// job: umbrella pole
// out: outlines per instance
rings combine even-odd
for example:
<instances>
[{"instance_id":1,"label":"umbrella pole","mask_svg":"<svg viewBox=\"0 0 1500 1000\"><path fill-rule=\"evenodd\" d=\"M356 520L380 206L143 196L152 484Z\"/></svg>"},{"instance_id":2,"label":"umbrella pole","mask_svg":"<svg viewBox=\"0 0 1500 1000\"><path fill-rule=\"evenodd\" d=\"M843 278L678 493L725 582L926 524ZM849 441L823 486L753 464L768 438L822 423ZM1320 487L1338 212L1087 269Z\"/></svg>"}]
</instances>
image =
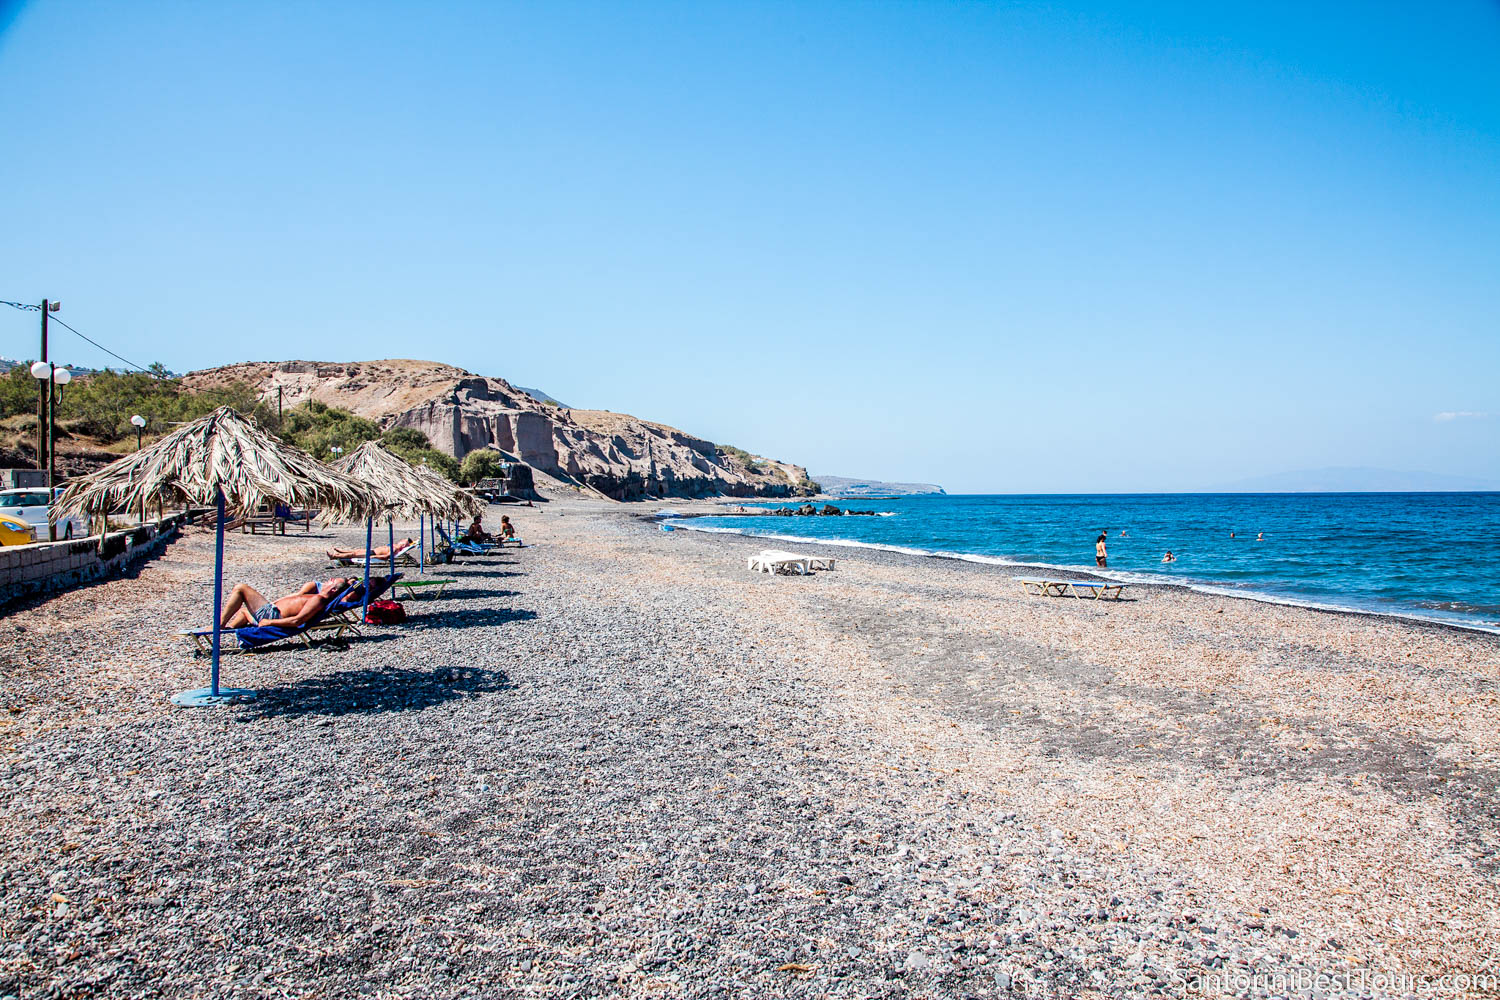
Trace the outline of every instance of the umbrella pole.
<instances>
[{"instance_id":1,"label":"umbrella pole","mask_svg":"<svg viewBox=\"0 0 1500 1000\"><path fill-rule=\"evenodd\" d=\"M419 574L425 574L425 514L419 514Z\"/></svg>"},{"instance_id":2,"label":"umbrella pole","mask_svg":"<svg viewBox=\"0 0 1500 1000\"><path fill-rule=\"evenodd\" d=\"M367 518L367 530L366 551L364 563L364 582L362 602L362 622L367 622L368 618L369 595L370 589L370 571L372 544L373 518Z\"/></svg>"},{"instance_id":3,"label":"umbrella pole","mask_svg":"<svg viewBox=\"0 0 1500 1000\"><path fill-rule=\"evenodd\" d=\"M388 521L388 530L389 534L388 541L388 552L390 569L390 573L393 578L395 574L394 549L394 535L393 518Z\"/></svg>"},{"instance_id":4,"label":"umbrella pole","mask_svg":"<svg viewBox=\"0 0 1500 1000\"><path fill-rule=\"evenodd\" d=\"M219 682L221 635L225 500L222 490L218 490L216 498L216 512L217 516L215 553L213 614L211 684L209 688L181 692L171 698L173 703L183 707L200 707L229 704L238 701L253 699L256 693L252 690L240 689L221 689Z\"/></svg>"},{"instance_id":5,"label":"umbrella pole","mask_svg":"<svg viewBox=\"0 0 1500 1000\"><path fill-rule=\"evenodd\" d=\"M218 490L216 498L216 511L217 517L215 551L213 628L211 678L211 696L219 697L219 677L221 639L222 593L225 507L225 500L222 490Z\"/></svg>"}]
</instances>

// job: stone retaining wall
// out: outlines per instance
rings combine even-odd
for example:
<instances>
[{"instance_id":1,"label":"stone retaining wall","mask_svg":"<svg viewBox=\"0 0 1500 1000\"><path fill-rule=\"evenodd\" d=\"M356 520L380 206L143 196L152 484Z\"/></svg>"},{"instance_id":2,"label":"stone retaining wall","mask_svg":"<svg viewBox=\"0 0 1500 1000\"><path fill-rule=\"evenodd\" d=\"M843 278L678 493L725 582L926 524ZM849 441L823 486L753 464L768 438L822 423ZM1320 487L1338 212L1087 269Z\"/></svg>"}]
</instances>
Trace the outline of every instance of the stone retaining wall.
<instances>
[{"instance_id":1,"label":"stone retaining wall","mask_svg":"<svg viewBox=\"0 0 1500 1000\"><path fill-rule=\"evenodd\" d=\"M160 531L154 522L130 530L110 532L101 539L99 535L75 540L0 547L0 607L20 598L66 589L121 573L134 563L159 553L177 534L184 516L174 515L161 522Z\"/></svg>"}]
</instances>

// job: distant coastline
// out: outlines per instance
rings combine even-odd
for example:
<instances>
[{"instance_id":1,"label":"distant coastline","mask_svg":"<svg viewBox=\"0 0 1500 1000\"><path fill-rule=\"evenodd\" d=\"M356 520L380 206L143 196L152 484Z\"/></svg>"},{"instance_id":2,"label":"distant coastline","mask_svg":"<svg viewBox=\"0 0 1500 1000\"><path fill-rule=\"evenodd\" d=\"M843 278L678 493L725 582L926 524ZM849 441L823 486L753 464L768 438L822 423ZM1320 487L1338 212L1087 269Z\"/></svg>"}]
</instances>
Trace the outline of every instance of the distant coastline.
<instances>
[{"instance_id":1,"label":"distant coastline","mask_svg":"<svg viewBox=\"0 0 1500 1000\"><path fill-rule=\"evenodd\" d=\"M820 474L810 474L809 478L820 485L824 494L832 497L847 498L871 498L925 495L946 495L945 489L940 485L924 483L897 483L865 478Z\"/></svg>"}]
</instances>

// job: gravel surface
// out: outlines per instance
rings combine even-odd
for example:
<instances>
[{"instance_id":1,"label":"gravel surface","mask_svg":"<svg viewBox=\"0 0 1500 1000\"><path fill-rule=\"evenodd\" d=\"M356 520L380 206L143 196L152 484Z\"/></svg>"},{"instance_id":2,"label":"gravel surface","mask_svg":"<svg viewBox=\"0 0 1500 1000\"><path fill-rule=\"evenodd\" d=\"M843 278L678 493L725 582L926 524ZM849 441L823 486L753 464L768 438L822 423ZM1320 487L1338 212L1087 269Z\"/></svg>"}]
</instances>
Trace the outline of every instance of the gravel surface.
<instances>
[{"instance_id":1,"label":"gravel surface","mask_svg":"<svg viewBox=\"0 0 1500 1000\"><path fill-rule=\"evenodd\" d=\"M1500 926L1500 640L1490 636L1156 589L1116 604L1022 597L996 567L842 549L837 572L778 579L745 571L751 539L657 529L617 506L570 501L510 512L530 546L437 569L456 582L442 599L406 602L412 620L350 644L226 657L223 682L260 690L256 701L223 709L176 710L166 696L205 683L208 667L171 633L206 621L212 536L191 534L137 574L9 610L0 622L0 824L0 997L484 997L488 996L887 997L1211 995L1297 995L1298 969L1333 976L1316 996L1423 994L1373 976L1495 972ZM306 535L230 537L227 578L280 594L326 571L322 548L364 541L349 528ZM1493 982L1440 994L1493 996Z\"/></svg>"}]
</instances>

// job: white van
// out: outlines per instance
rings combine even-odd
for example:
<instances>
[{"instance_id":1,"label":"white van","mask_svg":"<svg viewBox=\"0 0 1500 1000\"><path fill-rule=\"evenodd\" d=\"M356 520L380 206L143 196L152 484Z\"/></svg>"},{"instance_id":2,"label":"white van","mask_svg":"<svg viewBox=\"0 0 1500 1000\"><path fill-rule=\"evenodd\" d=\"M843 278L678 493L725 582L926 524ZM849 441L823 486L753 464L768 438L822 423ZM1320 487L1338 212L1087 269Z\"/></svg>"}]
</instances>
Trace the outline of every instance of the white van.
<instances>
[{"instance_id":1,"label":"white van","mask_svg":"<svg viewBox=\"0 0 1500 1000\"><path fill-rule=\"evenodd\" d=\"M41 487L0 490L0 512L32 525L34 537L37 541L45 541L49 538L48 525L49 504L47 488ZM85 537L88 533L84 520L75 516L65 519L57 524L57 539L68 539ZM56 487L53 491L54 499L62 494L64 488Z\"/></svg>"}]
</instances>

